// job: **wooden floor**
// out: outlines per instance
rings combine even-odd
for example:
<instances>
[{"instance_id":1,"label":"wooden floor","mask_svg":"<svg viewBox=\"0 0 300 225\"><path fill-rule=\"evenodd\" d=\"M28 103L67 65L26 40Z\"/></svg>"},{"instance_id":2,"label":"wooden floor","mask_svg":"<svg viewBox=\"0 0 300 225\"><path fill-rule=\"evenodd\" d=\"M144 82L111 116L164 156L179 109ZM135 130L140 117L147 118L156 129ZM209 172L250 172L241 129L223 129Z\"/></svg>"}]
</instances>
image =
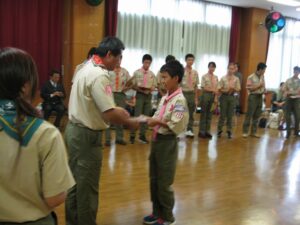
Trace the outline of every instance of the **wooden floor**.
<instances>
[{"instance_id":1,"label":"wooden floor","mask_svg":"<svg viewBox=\"0 0 300 225\"><path fill-rule=\"evenodd\" d=\"M178 225L300 225L300 138L292 137L288 140L284 139L285 131L280 131L268 129L259 129L260 139L254 138L242 138L242 128L243 116L236 118L233 139L229 140L225 137L218 139L215 134L211 141L195 138L181 141L178 156L177 172L174 186L176 198L176 203L174 211ZM144 215L151 213L151 204L149 194L148 165L149 145L137 143L133 145L104 147L103 164L100 185L100 204L97 221L99 225L131 225L142 224L142 219ZM60 225L64 225L64 207L60 206L57 210ZM216 116L213 122L212 133L216 134ZM195 134L199 129L195 127Z\"/></svg>"}]
</instances>

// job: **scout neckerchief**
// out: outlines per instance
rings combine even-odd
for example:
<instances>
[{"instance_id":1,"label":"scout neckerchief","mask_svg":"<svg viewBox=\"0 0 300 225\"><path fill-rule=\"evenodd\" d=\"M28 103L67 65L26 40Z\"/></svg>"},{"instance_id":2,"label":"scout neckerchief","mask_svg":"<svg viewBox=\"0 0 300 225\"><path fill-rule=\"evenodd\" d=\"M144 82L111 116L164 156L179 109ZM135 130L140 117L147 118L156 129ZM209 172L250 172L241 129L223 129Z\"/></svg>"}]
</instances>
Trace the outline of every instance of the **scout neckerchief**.
<instances>
[{"instance_id":1,"label":"scout neckerchief","mask_svg":"<svg viewBox=\"0 0 300 225\"><path fill-rule=\"evenodd\" d=\"M114 71L116 75L115 84L115 91L118 92L119 90L120 76L121 72L121 68L115 68Z\"/></svg>"},{"instance_id":2,"label":"scout neckerchief","mask_svg":"<svg viewBox=\"0 0 300 225\"><path fill-rule=\"evenodd\" d=\"M182 93L182 89L180 88L177 89L177 90L170 95L169 96L169 92L167 95L165 99L162 107L159 112L158 119L162 119L164 114L166 110L167 105L170 100L177 95ZM156 125L153 130L153 140L156 140L156 138L158 131L160 127L160 125Z\"/></svg>"},{"instance_id":3,"label":"scout neckerchief","mask_svg":"<svg viewBox=\"0 0 300 225\"><path fill-rule=\"evenodd\" d=\"M192 69L187 67L186 66L186 70L188 81L188 86L189 88L193 88L193 82L192 73Z\"/></svg>"},{"instance_id":4,"label":"scout neckerchief","mask_svg":"<svg viewBox=\"0 0 300 225\"><path fill-rule=\"evenodd\" d=\"M15 103L14 101L4 99L0 99L0 131L4 131L7 135L19 142L19 136L18 131L16 125L16 119L17 115ZM35 132L43 122L43 120L38 118L27 116L25 116L23 121L20 127L21 131L22 139L21 146L27 146L27 145L31 139Z\"/></svg>"},{"instance_id":5,"label":"scout neckerchief","mask_svg":"<svg viewBox=\"0 0 300 225\"><path fill-rule=\"evenodd\" d=\"M143 87L147 87L148 78L147 75L148 70L146 70L142 67L141 69L143 73Z\"/></svg>"},{"instance_id":6,"label":"scout neckerchief","mask_svg":"<svg viewBox=\"0 0 300 225\"><path fill-rule=\"evenodd\" d=\"M102 57L100 57L97 55L93 55L91 59L94 66L99 66L104 69L107 70L101 58ZM110 84L105 87L105 92L108 96L112 96L112 88Z\"/></svg>"}]
</instances>

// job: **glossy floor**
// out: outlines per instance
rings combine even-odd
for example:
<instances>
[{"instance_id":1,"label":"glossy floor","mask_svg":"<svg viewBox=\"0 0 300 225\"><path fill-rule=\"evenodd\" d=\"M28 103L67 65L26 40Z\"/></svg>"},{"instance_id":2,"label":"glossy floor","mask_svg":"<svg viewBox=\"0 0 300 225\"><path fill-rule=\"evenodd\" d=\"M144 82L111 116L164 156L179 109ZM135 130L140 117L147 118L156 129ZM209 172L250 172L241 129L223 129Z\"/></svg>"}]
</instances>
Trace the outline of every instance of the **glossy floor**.
<instances>
[{"instance_id":1,"label":"glossy floor","mask_svg":"<svg viewBox=\"0 0 300 225\"><path fill-rule=\"evenodd\" d=\"M176 198L176 203L174 211L178 225L300 225L300 138L292 137L288 140L284 139L285 131L280 131L269 129L259 129L260 138L249 137L245 139L242 135L241 125L243 121L243 117L236 118L233 139L229 140L224 136L218 139L215 134L212 140L194 138L180 141L178 157L177 171L174 186ZM128 225L142 224L142 217L151 212L151 203L149 197L148 163L149 145L137 143L133 145L104 147L103 164L100 185L100 204L97 222L101 225ZM64 210L62 206L57 209L60 224L64 225ZM216 133L216 118L213 119L212 133ZM195 131L199 130L195 126Z\"/></svg>"}]
</instances>

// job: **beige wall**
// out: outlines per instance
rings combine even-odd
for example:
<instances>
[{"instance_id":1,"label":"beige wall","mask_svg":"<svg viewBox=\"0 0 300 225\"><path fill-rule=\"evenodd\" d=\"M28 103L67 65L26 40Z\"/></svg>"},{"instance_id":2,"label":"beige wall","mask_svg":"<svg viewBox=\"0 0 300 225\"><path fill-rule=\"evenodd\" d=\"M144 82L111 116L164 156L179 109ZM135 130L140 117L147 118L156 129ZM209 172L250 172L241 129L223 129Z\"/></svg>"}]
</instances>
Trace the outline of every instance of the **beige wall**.
<instances>
[{"instance_id":1,"label":"beige wall","mask_svg":"<svg viewBox=\"0 0 300 225\"><path fill-rule=\"evenodd\" d=\"M74 70L76 66L86 59L87 54L90 48L98 45L104 36L104 17L105 1L98 6L94 7L89 5L83 0L64 0L63 39L63 54L64 76L64 84L66 89L66 93L69 95ZM65 100L68 101L68 98Z\"/></svg>"}]
</instances>

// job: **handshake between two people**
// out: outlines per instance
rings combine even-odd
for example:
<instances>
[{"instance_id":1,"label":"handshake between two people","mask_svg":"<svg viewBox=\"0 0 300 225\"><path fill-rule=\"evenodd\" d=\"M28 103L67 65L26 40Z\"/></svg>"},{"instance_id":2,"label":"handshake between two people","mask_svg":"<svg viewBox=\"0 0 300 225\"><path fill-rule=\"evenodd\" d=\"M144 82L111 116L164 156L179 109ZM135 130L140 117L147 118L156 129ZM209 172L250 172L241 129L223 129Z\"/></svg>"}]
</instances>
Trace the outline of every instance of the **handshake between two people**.
<instances>
[{"instance_id":1,"label":"handshake between two people","mask_svg":"<svg viewBox=\"0 0 300 225\"><path fill-rule=\"evenodd\" d=\"M119 119L116 121L117 120L112 120L109 122L113 123L126 125L128 127L135 130L139 128L141 124L146 124L151 127L153 127L157 125L164 126L165 126L166 122L157 118L153 118L148 116L142 115L141 115L137 117L130 117L129 113L124 109L120 107L115 107L114 110L118 115Z\"/></svg>"}]
</instances>

